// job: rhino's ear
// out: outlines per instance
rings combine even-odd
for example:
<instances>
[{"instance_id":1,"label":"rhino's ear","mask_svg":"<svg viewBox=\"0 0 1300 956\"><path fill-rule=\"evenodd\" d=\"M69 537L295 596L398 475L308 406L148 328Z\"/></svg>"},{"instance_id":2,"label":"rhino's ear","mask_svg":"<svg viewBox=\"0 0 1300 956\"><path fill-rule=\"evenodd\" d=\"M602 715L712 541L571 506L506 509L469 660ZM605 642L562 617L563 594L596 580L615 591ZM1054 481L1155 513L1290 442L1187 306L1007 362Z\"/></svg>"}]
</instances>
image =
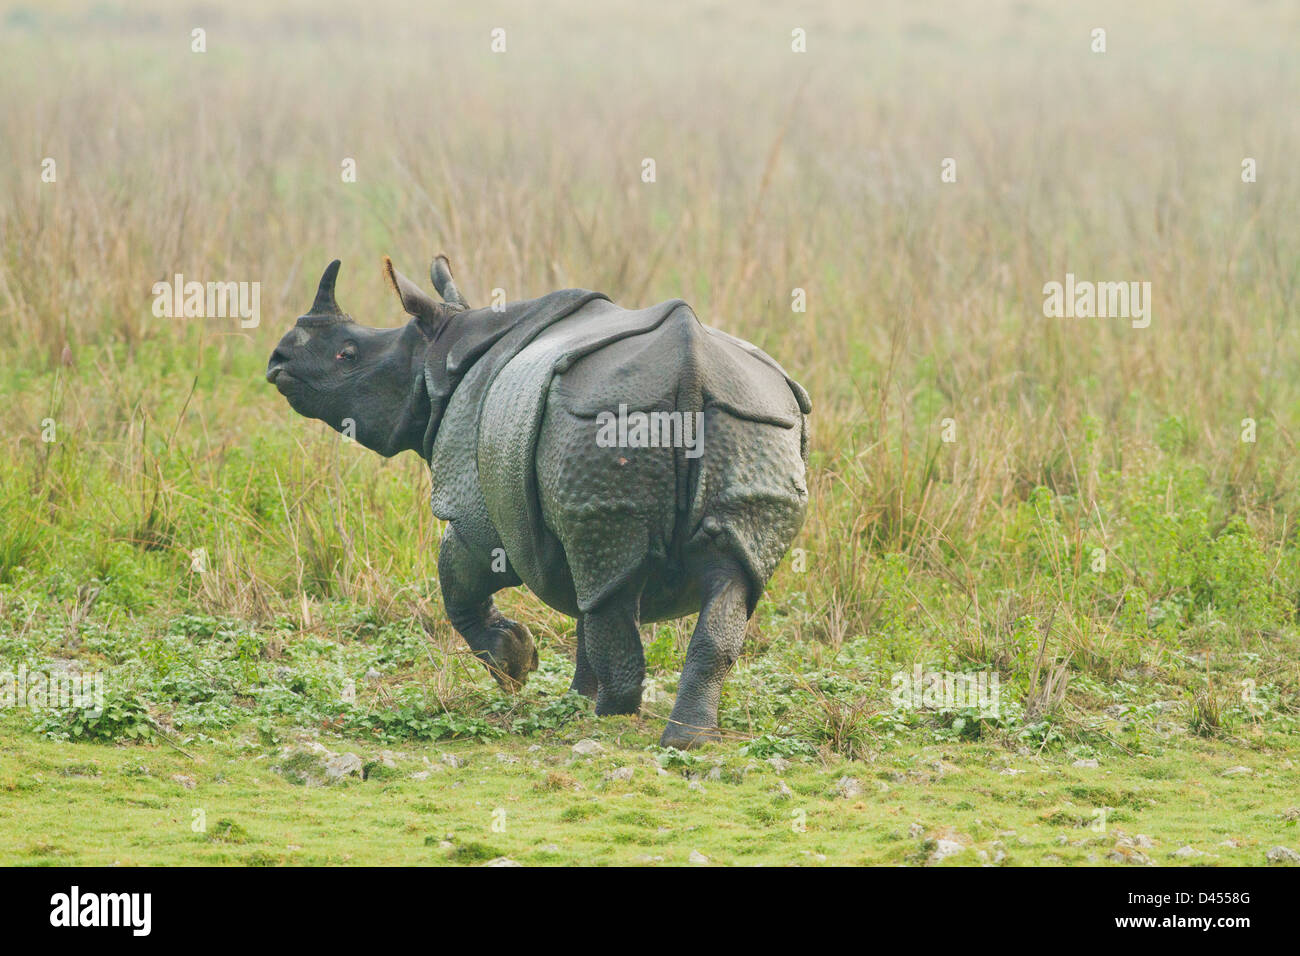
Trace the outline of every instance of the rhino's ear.
<instances>
[{"instance_id":1,"label":"rhino's ear","mask_svg":"<svg viewBox=\"0 0 1300 956\"><path fill-rule=\"evenodd\" d=\"M446 307L437 302L414 283L395 269L390 258L386 255L383 260L385 276L396 292L405 311L415 318L427 335L432 336L441 328L446 317Z\"/></svg>"},{"instance_id":2,"label":"rhino's ear","mask_svg":"<svg viewBox=\"0 0 1300 956\"><path fill-rule=\"evenodd\" d=\"M468 303L458 289L452 277L449 260L445 254L438 254L432 261L430 267L430 278L439 294L449 305L461 309L469 309Z\"/></svg>"}]
</instances>

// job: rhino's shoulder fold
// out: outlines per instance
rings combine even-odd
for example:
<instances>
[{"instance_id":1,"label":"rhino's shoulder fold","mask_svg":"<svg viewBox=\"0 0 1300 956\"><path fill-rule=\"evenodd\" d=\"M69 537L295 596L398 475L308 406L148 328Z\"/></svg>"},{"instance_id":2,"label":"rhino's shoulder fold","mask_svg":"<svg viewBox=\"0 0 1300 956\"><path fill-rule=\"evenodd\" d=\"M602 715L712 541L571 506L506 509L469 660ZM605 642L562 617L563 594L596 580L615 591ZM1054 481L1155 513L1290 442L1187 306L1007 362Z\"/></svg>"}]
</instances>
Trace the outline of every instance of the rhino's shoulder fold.
<instances>
[{"instance_id":1,"label":"rhino's shoulder fold","mask_svg":"<svg viewBox=\"0 0 1300 956\"><path fill-rule=\"evenodd\" d=\"M578 289L556 291L540 298L508 304L501 312L488 308L461 312L427 348L424 366L425 386L429 394L431 413L424 437L422 452L426 460L430 460L434 444L453 394L471 369L477 369L476 380L489 383L502 366L549 325L566 317L593 300L607 300L604 294Z\"/></svg>"}]
</instances>

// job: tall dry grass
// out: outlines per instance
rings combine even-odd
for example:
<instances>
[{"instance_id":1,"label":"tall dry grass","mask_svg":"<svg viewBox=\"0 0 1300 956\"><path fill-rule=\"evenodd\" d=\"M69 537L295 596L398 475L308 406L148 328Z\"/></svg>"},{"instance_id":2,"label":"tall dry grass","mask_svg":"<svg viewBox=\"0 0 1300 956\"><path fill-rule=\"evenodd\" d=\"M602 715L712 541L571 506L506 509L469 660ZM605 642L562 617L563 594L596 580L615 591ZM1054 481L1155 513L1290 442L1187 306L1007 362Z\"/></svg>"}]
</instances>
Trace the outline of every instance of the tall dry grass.
<instances>
[{"instance_id":1,"label":"tall dry grass","mask_svg":"<svg viewBox=\"0 0 1300 956\"><path fill-rule=\"evenodd\" d=\"M782 570L775 593L809 590L808 633L834 641L876 625L900 591L878 558L903 554L912 586L923 578L979 608L984 571L1003 560L1018 511L1038 485L1078 501L1032 603L1064 602L1083 549L1125 518L1102 493L1145 475L1163 455L1179 454L1271 548L1291 540L1298 399L1297 284L1297 10L1284 3L1100 3L1085 11L1050 3L870 4L670 4L422 5L294 3L270 9L243 1L219 6L8 4L0 15L0 336L0 445L39 506L14 517L54 534L84 508L106 538L152 534L181 561L201 536L215 557L210 603L257 614L323 589L368 602L398 601L412 580L429 576L435 535L420 464L343 455L317 425L299 420L259 381L265 355L308 300L323 264L343 258L339 300L363 323L389 325L401 319L378 274L383 253L412 275L443 249L475 305L499 287L515 299L570 285L599 289L629 307L682 295L705 321L755 341L781 360L814 396L813 508L801 542L817 562L815 584ZM153 317L150 285L178 271L190 278L262 282L261 327ZM1041 286L1069 272L1088 279L1150 281L1154 300L1150 329L1116 319L1044 319ZM57 418L77 464L52 468L37 423ZM120 494L92 509L72 486L91 468ZM279 499L248 508L248 486L271 484ZM507 28L507 53L489 52L489 30ZM1257 445L1239 440L1245 417L1261 422ZM1108 53L1090 52L1089 30L1107 29ZM808 30L808 53L791 53L791 28ZM210 532L184 522L191 504L209 516ZM192 28L207 29L207 53L189 52ZM958 183L939 182L943 158L957 159ZM1257 159L1259 182L1241 183L1242 158ZM57 159L58 183L40 182L43 157ZM358 161L358 183L340 182L343 158ZM641 182L642 158L655 158L658 182ZM807 291L807 313L790 311L793 288ZM945 418L955 421L957 442L940 441Z\"/></svg>"}]
</instances>

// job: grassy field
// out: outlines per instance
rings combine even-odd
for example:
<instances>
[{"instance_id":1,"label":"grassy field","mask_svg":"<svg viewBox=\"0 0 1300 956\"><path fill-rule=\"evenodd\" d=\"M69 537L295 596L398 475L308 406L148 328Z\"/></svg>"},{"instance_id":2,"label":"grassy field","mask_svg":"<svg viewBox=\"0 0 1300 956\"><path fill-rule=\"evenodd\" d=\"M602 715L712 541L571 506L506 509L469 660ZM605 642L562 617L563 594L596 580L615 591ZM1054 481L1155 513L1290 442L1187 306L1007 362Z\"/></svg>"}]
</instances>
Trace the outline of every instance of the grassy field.
<instances>
[{"instance_id":1,"label":"grassy field","mask_svg":"<svg viewBox=\"0 0 1300 956\"><path fill-rule=\"evenodd\" d=\"M968 3L933 10L909 4L599 4L402 6L116 3L0 4L0 672L102 674L108 705L98 717L74 707L0 707L0 863L568 863L1255 864L1300 862L1300 478L1294 465L1300 425L1298 12L1286 3ZM651 684L641 718L595 719L588 702L567 695L575 627L521 590L499 599L538 639L543 668L517 697L502 696L441 616L428 470L413 454L386 461L293 414L262 376L273 345L309 303L323 265L340 257L339 304L370 326L404 321L379 272L383 254L412 277L445 250L471 304L586 286L632 308L680 295L709 323L763 346L814 398L809 520L770 586L722 699L725 742L685 754L656 747L693 621L643 628ZM180 272L189 281L260 282L260 322L154 316L152 286ZM1067 278L1151 283L1150 320L1045 317L1043 287ZM999 708L900 703L894 685L915 669L998 676Z\"/></svg>"}]
</instances>

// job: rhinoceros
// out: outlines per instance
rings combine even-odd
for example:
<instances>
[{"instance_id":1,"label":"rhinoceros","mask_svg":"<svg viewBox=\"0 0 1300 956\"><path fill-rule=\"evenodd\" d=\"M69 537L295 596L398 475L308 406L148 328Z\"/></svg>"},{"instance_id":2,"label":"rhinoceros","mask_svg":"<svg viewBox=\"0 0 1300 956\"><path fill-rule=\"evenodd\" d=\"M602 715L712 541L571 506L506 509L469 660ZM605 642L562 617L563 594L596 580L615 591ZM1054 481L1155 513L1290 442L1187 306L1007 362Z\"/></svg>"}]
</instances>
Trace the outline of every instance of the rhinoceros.
<instances>
[{"instance_id":1,"label":"rhinoceros","mask_svg":"<svg viewBox=\"0 0 1300 956\"><path fill-rule=\"evenodd\" d=\"M506 691L517 690L539 663L529 628L500 614L491 597L503 588L524 584L547 605L577 619L574 691L595 699L596 715L638 713L645 667L638 625L699 613L662 745L683 748L718 736L718 707L723 680L740 653L747 623L765 586L802 524L807 506L808 393L760 348L705 325L681 299L634 311L620 308L602 294L574 288L494 308L471 309L456 286L446 256L437 256L429 272L440 303L384 260L384 272L409 320L398 328L365 328L340 309L334 296L339 260L326 267L311 307L275 347L265 375L299 414L321 420L383 456L414 450L431 468L433 514L447 522L436 563L444 607L451 624Z\"/></svg>"}]
</instances>

